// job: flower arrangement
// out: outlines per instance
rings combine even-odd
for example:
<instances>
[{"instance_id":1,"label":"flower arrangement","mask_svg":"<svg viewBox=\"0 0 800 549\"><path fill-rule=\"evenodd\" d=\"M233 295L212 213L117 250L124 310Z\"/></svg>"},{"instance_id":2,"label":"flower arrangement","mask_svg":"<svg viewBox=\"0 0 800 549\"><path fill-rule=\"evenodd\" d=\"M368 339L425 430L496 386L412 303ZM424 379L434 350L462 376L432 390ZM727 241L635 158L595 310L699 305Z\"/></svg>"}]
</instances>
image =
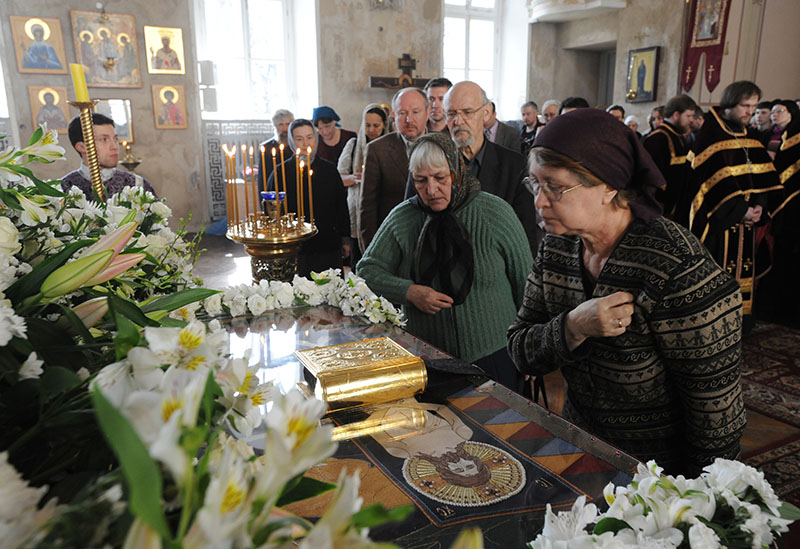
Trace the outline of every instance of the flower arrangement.
<instances>
[{"instance_id":1,"label":"flower arrangement","mask_svg":"<svg viewBox=\"0 0 800 549\"><path fill-rule=\"evenodd\" d=\"M630 486L616 487L610 482L604 489L604 498L610 509L599 515L595 504L586 504L585 495L579 498L569 511L563 511L556 515L548 503L543 532L528 545L532 549L567 549L588 547L613 549L642 548L673 548L712 549L720 547L739 548L759 548L769 546L779 534L788 531L788 525L800 517L800 510L791 504L779 501L763 474L740 462L718 458L696 479L663 475L663 469L653 461L640 465Z\"/></svg>"},{"instance_id":2,"label":"flower arrangement","mask_svg":"<svg viewBox=\"0 0 800 549\"><path fill-rule=\"evenodd\" d=\"M383 297L379 297L370 290L363 279L351 273L343 278L339 269L329 269L320 273L312 272L310 280L296 275L291 283L261 280L259 284L233 286L205 299L202 303L202 308L210 317L225 314L235 317L251 314L257 316L267 311L298 305L316 306L325 304L340 308L345 316L361 316L373 323L382 323L387 322L400 327L405 325L405 319L394 305ZM187 315L194 314L194 310L187 310Z\"/></svg>"},{"instance_id":3,"label":"flower arrangement","mask_svg":"<svg viewBox=\"0 0 800 549\"><path fill-rule=\"evenodd\" d=\"M373 320L401 322L395 308L375 297L358 278L341 279L338 272L321 273L315 280L296 279L293 284L270 283L221 293L201 287L190 271L198 253L197 240L186 241L184 230L172 231L167 224L171 212L164 202L140 188L126 188L104 204L88 200L77 190L62 192L58 181L40 181L30 166L62 158L55 132L40 127L25 148L12 148L0 154L0 548L109 546L144 547L319 547L322 539L328 547L377 547L367 536L369 527L405 516L409 508L361 507L356 476L343 475L336 486L304 477L305 471L335 451L329 428L319 424L325 405L294 392L284 395L267 384L260 384L246 357L229 357L228 333L213 319L207 325L194 317L194 311L239 313L320 301L345 307L354 314L369 314ZM281 510L285 504L335 490L332 506L315 525ZM262 456L231 434L249 434L263 422L266 437Z\"/></svg>"}]
</instances>

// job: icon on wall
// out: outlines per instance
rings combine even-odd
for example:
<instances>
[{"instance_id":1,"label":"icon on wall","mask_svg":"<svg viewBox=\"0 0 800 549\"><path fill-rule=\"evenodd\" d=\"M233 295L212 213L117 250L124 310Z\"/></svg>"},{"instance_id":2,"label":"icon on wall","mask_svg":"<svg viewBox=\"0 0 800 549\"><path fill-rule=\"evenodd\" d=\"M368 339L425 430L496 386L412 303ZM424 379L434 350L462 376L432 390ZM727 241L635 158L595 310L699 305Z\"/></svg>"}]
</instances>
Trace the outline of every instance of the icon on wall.
<instances>
[{"instance_id":1,"label":"icon on wall","mask_svg":"<svg viewBox=\"0 0 800 549\"><path fill-rule=\"evenodd\" d=\"M147 66L149 74L185 74L185 60L181 28L176 28L144 26L145 47L147 54Z\"/></svg>"},{"instance_id":2,"label":"icon on wall","mask_svg":"<svg viewBox=\"0 0 800 549\"><path fill-rule=\"evenodd\" d=\"M67 74L67 67L60 21L56 18L43 18L11 15L10 20L14 48L19 72L35 74Z\"/></svg>"},{"instance_id":3,"label":"icon on wall","mask_svg":"<svg viewBox=\"0 0 800 549\"><path fill-rule=\"evenodd\" d=\"M183 85L153 85L152 89L154 108L155 123L156 129L184 129L188 127L186 116L186 98Z\"/></svg>"},{"instance_id":4,"label":"icon on wall","mask_svg":"<svg viewBox=\"0 0 800 549\"><path fill-rule=\"evenodd\" d=\"M629 51L627 79L627 88L626 101L631 103L638 102L642 102L655 101L656 99L659 53L659 46L644 48Z\"/></svg>"},{"instance_id":5,"label":"icon on wall","mask_svg":"<svg viewBox=\"0 0 800 549\"><path fill-rule=\"evenodd\" d=\"M84 67L88 87L125 88L141 87L141 80L137 50L136 28L134 16L129 14L115 14L90 11L70 10L77 59Z\"/></svg>"},{"instance_id":6,"label":"icon on wall","mask_svg":"<svg viewBox=\"0 0 800 549\"><path fill-rule=\"evenodd\" d=\"M28 86L29 97L34 128L46 123L48 130L55 130L60 134L66 134L68 129L69 111L66 103L67 93L66 87L62 86Z\"/></svg>"}]
</instances>

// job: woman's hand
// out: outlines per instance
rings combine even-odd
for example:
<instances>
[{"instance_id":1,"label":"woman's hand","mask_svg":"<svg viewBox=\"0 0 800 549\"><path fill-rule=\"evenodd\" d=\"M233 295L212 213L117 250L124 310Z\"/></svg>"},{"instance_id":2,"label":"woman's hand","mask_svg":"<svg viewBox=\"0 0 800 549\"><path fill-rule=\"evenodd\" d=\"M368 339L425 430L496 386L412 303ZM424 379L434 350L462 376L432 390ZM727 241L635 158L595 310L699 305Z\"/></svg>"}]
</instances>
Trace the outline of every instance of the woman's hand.
<instances>
[{"instance_id":1,"label":"woman's hand","mask_svg":"<svg viewBox=\"0 0 800 549\"><path fill-rule=\"evenodd\" d=\"M582 303L566 315L566 338L569 349L573 350L589 337L612 337L622 335L631 323L634 310L632 294L625 292L617 292L605 297L592 299Z\"/></svg>"},{"instance_id":2,"label":"woman's hand","mask_svg":"<svg viewBox=\"0 0 800 549\"><path fill-rule=\"evenodd\" d=\"M761 205L757 205L752 207L748 207L748 209L743 218L743 223L757 223L760 221L763 210Z\"/></svg>"},{"instance_id":3,"label":"woman's hand","mask_svg":"<svg viewBox=\"0 0 800 549\"><path fill-rule=\"evenodd\" d=\"M422 312L433 315L437 313L442 309L452 307L453 299L445 294L438 292L427 286L422 285L412 284L409 288L406 295L406 299Z\"/></svg>"}]
</instances>

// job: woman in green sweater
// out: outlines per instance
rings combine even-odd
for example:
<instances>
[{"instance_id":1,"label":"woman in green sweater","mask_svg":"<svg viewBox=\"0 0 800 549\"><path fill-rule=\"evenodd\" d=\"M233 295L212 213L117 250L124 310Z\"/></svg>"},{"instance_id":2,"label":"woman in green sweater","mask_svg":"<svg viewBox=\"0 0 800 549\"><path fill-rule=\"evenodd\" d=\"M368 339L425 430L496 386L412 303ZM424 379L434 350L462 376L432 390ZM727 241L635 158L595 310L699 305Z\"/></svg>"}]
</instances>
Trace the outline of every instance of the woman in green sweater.
<instances>
[{"instance_id":1,"label":"woman in green sweater","mask_svg":"<svg viewBox=\"0 0 800 549\"><path fill-rule=\"evenodd\" d=\"M466 166L451 139L441 134L428 134L418 139L411 154L409 167L417 195L395 207L382 224L357 267L358 272L375 292L405 307L410 332L464 361L478 364L491 378L523 394L524 377L518 373L505 348L505 334L521 302L526 278L533 262L525 233L511 206L501 199L480 190L480 184Z\"/></svg>"}]
</instances>

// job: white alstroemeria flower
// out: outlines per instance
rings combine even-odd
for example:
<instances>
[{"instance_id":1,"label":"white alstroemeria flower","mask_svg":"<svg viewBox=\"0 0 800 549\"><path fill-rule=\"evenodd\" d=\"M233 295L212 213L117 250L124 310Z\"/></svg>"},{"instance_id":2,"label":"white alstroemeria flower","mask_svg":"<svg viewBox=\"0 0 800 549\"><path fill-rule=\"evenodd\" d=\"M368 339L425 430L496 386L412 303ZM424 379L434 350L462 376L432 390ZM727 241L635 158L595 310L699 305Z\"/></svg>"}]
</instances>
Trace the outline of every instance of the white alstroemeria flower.
<instances>
[{"instance_id":1,"label":"white alstroemeria flower","mask_svg":"<svg viewBox=\"0 0 800 549\"><path fill-rule=\"evenodd\" d=\"M44 529L46 524L58 511L57 500L53 497L42 509L38 509L38 503L47 491L49 487L43 486L36 488L30 487L20 474L8 461L8 452L0 452L0 546L9 547L34 546L38 538L47 533Z\"/></svg>"},{"instance_id":2,"label":"white alstroemeria flower","mask_svg":"<svg viewBox=\"0 0 800 549\"><path fill-rule=\"evenodd\" d=\"M90 384L90 389L99 388L105 397L111 403L117 408L121 407L127 396L137 389L136 385L130 373L130 363L126 360L122 360L108 365L102 368L95 377Z\"/></svg>"},{"instance_id":3,"label":"white alstroemeria flower","mask_svg":"<svg viewBox=\"0 0 800 549\"><path fill-rule=\"evenodd\" d=\"M332 501L320 519L300 544L300 549L346 549L355 548L364 549L377 546L367 536L368 531L358 532L348 527L351 516L360 510L363 500L358 494L360 479L357 473L348 476L346 470L342 470L340 474L338 484Z\"/></svg>"},{"instance_id":4,"label":"white alstroemeria flower","mask_svg":"<svg viewBox=\"0 0 800 549\"><path fill-rule=\"evenodd\" d=\"M233 412L230 417L233 421L234 428L240 433L245 436L250 436L255 428L262 424L263 417L262 406L272 399L273 387L271 383L265 383L256 386L246 392L241 394L236 397L232 406Z\"/></svg>"},{"instance_id":5,"label":"white alstroemeria flower","mask_svg":"<svg viewBox=\"0 0 800 549\"><path fill-rule=\"evenodd\" d=\"M7 216L0 216L0 255L13 255L17 253L21 250L22 246L19 240L19 231L12 221Z\"/></svg>"},{"instance_id":6,"label":"white alstroemeria flower","mask_svg":"<svg viewBox=\"0 0 800 549\"><path fill-rule=\"evenodd\" d=\"M697 521L690 528L688 534L688 538L691 549L716 549L721 548L720 539L713 530L701 522Z\"/></svg>"},{"instance_id":7,"label":"white alstroemeria flower","mask_svg":"<svg viewBox=\"0 0 800 549\"><path fill-rule=\"evenodd\" d=\"M675 549L683 542L683 535L680 530L671 527L670 529L658 532L653 535L649 535L641 531L635 531L628 529L622 530L615 535L616 539L623 542L624 549Z\"/></svg>"},{"instance_id":8,"label":"white alstroemeria flower","mask_svg":"<svg viewBox=\"0 0 800 549\"><path fill-rule=\"evenodd\" d=\"M18 193L15 196L24 210L23 211L21 218L22 223L28 226L34 226L47 221L49 215L47 210L43 206L47 201L42 198L36 198L32 199Z\"/></svg>"},{"instance_id":9,"label":"white alstroemeria flower","mask_svg":"<svg viewBox=\"0 0 800 549\"><path fill-rule=\"evenodd\" d=\"M203 506L198 513L195 523L200 525L209 547L230 547L236 539L245 539L252 498L250 491L251 478L248 474L248 469L245 462L233 452L227 452L222 454L222 460L217 469L212 472L210 481L205 493Z\"/></svg>"},{"instance_id":10,"label":"white alstroemeria flower","mask_svg":"<svg viewBox=\"0 0 800 549\"><path fill-rule=\"evenodd\" d=\"M162 364L178 365L189 370L193 370L203 366L208 366L210 361L214 359L213 350L205 344L206 329L204 324L197 320L193 320L186 326L182 328L156 327L146 327L144 331L145 337L151 350Z\"/></svg>"},{"instance_id":11,"label":"white alstroemeria flower","mask_svg":"<svg viewBox=\"0 0 800 549\"><path fill-rule=\"evenodd\" d=\"M275 483L281 483L287 478L291 478L305 471L333 454L337 446L331 439L332 426L328 425L323 426L318 422L325 412L327 405L316 399L307 399L298 391L294 389L283 395L277 395L270 410L265 419L266 427L266 437L264 461L269 464L269 473L258 479L258 494L272 494L278 487Z\"/></svg>"},{"instance_id":12,"label":"white alstroemeria flower","mask_svg":"<svg viewBox=\"0 0 800 549\"><path fill-rule=\"evenodd\" d=\"M580 496L574 503L572 507L569 511L560 511L557 516L553 511L549 503L547 504L544 527L542 533L543 536L552 540L561 541L568 541L578 536L586 535L585 527L593 521L597 515L597 509L595 505L590 503L586 506L586 496Z\"/></svg>"},{"instance_id":13,"label":"white alstroemeria flower","mask_svg":"<svg viewBox=\"0 0 800 549\"><path fill-rule=\"evenodd\" d=\"M172 415L159 431L156 438L149 448L150 455L164 464L170 472L177 483L183 486L191 463L191 457L180 444L182 412L178 411Z\"/></svg>"},{"instance_id":14,"label":"white alstroemeria flower","mask_svg":"<svg viewBox=\"0 0 800 549\"><path fill-rule=\"evenodd\" d=\"M47 130L46 124L42 124L43 135L40 139L22 150L23 153L29 156L42 158L49 161L60 159L64 158L65 149L57 144L58 138L56 130Z\"/></svg>"},{"instance_id":15,"label":"white alstroemeria flower","mask_svg":"<svg viewBox=\"0 0 800 549\"><path fill-rule=\"evenodd\" d=\"M132 347L128 353L127 358L132 367L132 373L133 377L136 381L137 386L143 389L153 389L159 385L163 377L164 373L161 367L161 362L155 354L149 349L145 347Z\"/></svg>"},{"instance_id":16,"label":"white alstroemeria flower","mask_svg":"<svg viewBox=\"0 0 800 549\"><path fill-rule=\"evenodd\" d=\"M22 364L18 373L20 379L37 379L42 375L43 371L42 364L43 366L43 360L38 360L36 352L31 352L27 358Z\"/></svg>"},{"instance_id":17,"label":"white alstroemeria flower","mask_svg":"<svg viewBox=\"0 0 800 549\"><path fill-rule=\"evenodd\" d=\"M156 531L148 524L139 518L136 518L127 532L123 547L122 549L162 549L162 542L160 534Z\"/></svg>"}]
</instances>

